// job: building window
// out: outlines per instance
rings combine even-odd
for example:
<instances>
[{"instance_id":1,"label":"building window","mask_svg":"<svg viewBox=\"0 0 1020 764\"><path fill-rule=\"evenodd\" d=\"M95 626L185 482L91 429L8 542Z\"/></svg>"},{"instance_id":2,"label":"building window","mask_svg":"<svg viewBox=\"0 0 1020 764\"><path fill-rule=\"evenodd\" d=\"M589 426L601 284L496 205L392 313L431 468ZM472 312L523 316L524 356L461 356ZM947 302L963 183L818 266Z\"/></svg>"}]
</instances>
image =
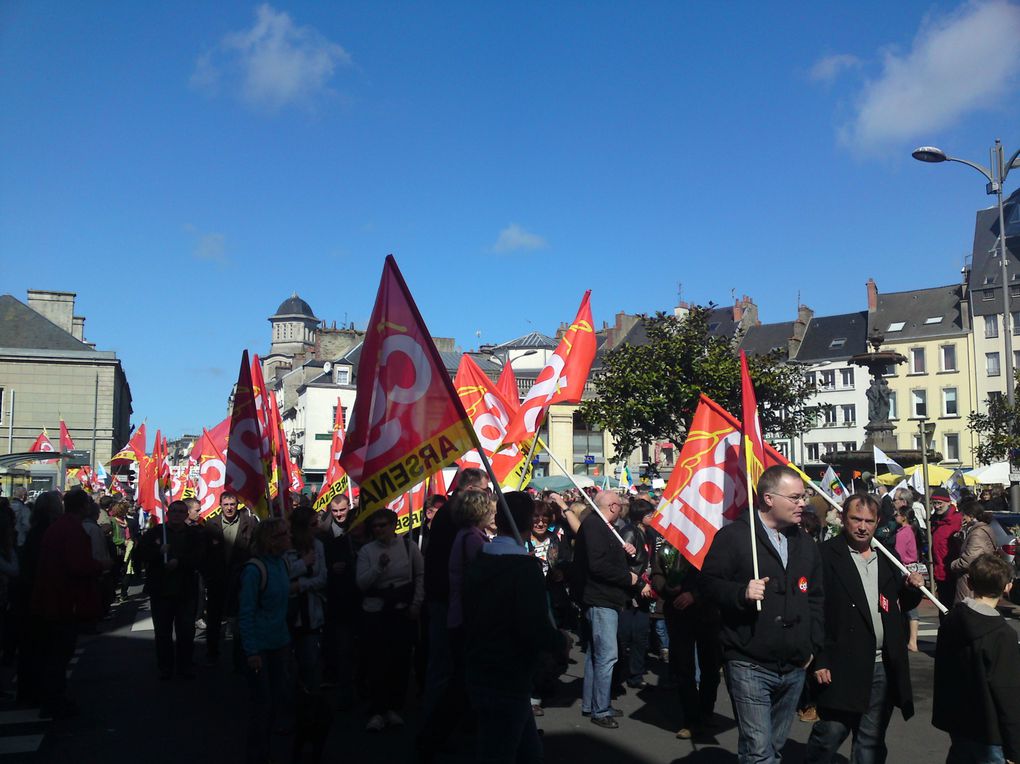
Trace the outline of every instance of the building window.
<instances>
[{"instance_id":1,"label":"building window","mask_svg":"<svg viewBox=\"0 0 1020 764\"><path fill-rule=\"evenodd\" d=\"M990 405L993 402L1000 401L1003 397L1003 392L999 391L990 391L988 395L988 401Z\"/></svg>"},{"instance_id":2,"label":"building window","mask_svg":"<svg viewBox=\"0 0 1020 764\"><path fill-rule=\"evenodd\" d=\"M1020 369L1020 351L1013 351L1014 367L1014 372L1016 369Z\"/></svg>"},{"instance_id":3,"label":"building window","mask_svg":"<svg viewBox=\"0 0 1020 764\"><path fill-rule=\"evenodd\" d=\"M1014 311L1010 313L1010 318L1012 329L1012 334L1017 335L1020 331L1020 311Z\"/></svg>"},{"instance_id":4,"label":"building window","mask_svg":"<svg viewBox=\"0 0 1020 764\"><path fill-rule=\"evenodd\" d=\"M841 405L842 413L842 420L845 425L854 425L856 422L856 409L855 404Z\"/></svg>"},{"instance_id":5,"label":"building window","mask_svg":"<svg viewBox=\"0 0 1020 764\"><path fill-rule=\"evenodd\" d=\"M5 392L4 388L0 387L0 423L4 423L4 408L5 398L4 394Z\"/></svg>"},{"instance_id":6,"label":"building window","mask_svg":"<svg viewBox=\"0 0 1020 764\"><path fill-rule=\"evenodd\" d=\"M901 321L899 322L894 322L890 323L886 333L893 333L902 331L906 323Z\"/></svg>"},{"instance_id":7,"label":"building window","mask_svg":"<svg viewBox=\"0 0 1020 764\"><path fill-rule=\"evenodd\" d=\"M826 370L820 372L818 385L819 389L825 389L830 390L835 388L835 370Z\"/></svg>"},{"instance_id":8,"label":"building window","mask_svg":"<svg viewBox=\"0 0 1020 764\"><path fill-rule=\"evenodd\" d=\"M1010 291L1011 297L1016 298L1020 298L1020 286L1011 286Z\"/></svg>"},{"instance_id":9,"label":"building window","mask_svg":"<svg viewBox=\"0 0 1020 764\"><path fill-rule=\"evenodd\" d=\"M847 338L834 338L830 343L829 349L836 349L844 347Z\"/></svg>"},{"instance_id":10,"label":"building window","mask_svg":"<svg viewBox=\"0 0 1020 764\"><path fill-rule=\"evenodd\" d=\"M825 406L821 408L822 420L822 427L831 427L837 425L837 414L835 406Z\"/></svg>"},{"instance_id":11,"label":"building window","mask_svg":"<svg viewBox=\"0 0 1020 764\"><path fill-rule=\"evenodd\" d=\"M941 371L957 371L957 362L956 358L955 345L951 344L940 346L941 366Z\"/></svg>"},{"instance_id":12,"label":"building window","mask_svg":"<svg viewBox=\"0 0 1020 764\"><path fill-rule=\"evenodd\" d=\"M883 377L895 377L897 373L897 364L889 363L883 369L881 373Z\"/></svg>"},{"instance_id":13,"label":"building window","mask_svg":"<svg viewBox=\"0 0 1020 764\"><path fill-rule=\"evenodd\" d=\"M844 451L856 451L856 442L843 442L842 447Z\"/></svg>"},{"instance_id":14,"label":"building window","mask_svg":"<svg viewBox=\"0 0 1020 764\"><path fill-rule=\"evenodd\" d=\"M790 459L790 445L789 441L783 440L779 440L772 444L781 455L785 458Z\"/></svg>"},{"instance_id":15,"label":"building window","mask_svg":"<svg viewBox=\"0 0 1020 764\"><path fill-rule=\"evenodd\" d=\"M944 436L944 457L946 461L960 462L960 438L959 434L953 433L949 433Z\"/></svg>"},{"instance_id":16,"label":"building window","mask_svg":"<svg viewBox=\"0 0 1020 764\"><path fill-rule=\"evenodd\" d=\"M808 385L812 386L816 386L816 376L815 372L805 372L805 379Z\"/></svg>"},{"instance_id":17,"label":"building window","mask_svg":"<svg viewBox=\"0 0 1020 764\"><path fill-rule=\"evenodd\" d=\"M841 382L843 388L852 388L854 385L854 368L845 368L840 370Z\"/></svg>"},{"instance_id":18,"label":"building window","mask_svg":"<svg viewBox=\"0 0 1020 764\"><path fill-rule=\"evenodd\" d=\"M998 337L998 315L988 315L984 317L984 334L985 338L994 338Z\"/></svg>"},{"instance_id":19,"label":"building window","mask_svg":"<svg viewBox=\"0 0 1020 764\"><path fill-rule=\"evenodd\" d=\"M926 373L925 348L914 348L910 350L910 354L911 374L922 374Z\"/></svg>"},{"instance_id":20,"label":"building window","mask_svg":"<svg viewBox=\"0 0 1020 764\"><path fill-rule=\"evenodd\" d=\"M889 391L889 416L890 420L898 418L897 409L897 395L895 391Z\"/></svg>"},{"instance_id":21,"label":"building window","mask_svg":"<svg viewBox=\"0 0 1020 764\"><path fill-rule=\"evenodd\" d=\"M986 374L991 377L1000 375L1000 362L999 353L995 352L990 353L986 353Z\"/></svg>"},{"instance_id":22,"label":"building window","mask_svg":"<svg viewBox=\"0 0 1020 764\"><path fill-rule=\"evenodd\" d=\"M992 301L994 298L994 290L984 290L982 293L982 301Z\"/></svg>"},{"instance_id":23,"label":"building window","mask_svg":"<svg viewBox=\"0 0 1020 764\"><path fill-rule=\"evenodd\" d=\"M954 417L959 415L957 397L957 388L944 388L942 392L943 404L943 416L952 416Z\"/></svg>"},{"instance_id":24,"label":"building window","mask_svg":"<svg viewBox=\"0 0 1020 764\"><path fill-rule=\"evenodd\" d=\"M806 460L813 462L818 462L820 457L819 444L815 443L806 444Z\"/></svg>"},{"instance_id":25,"label":"building window","mask_svg":"<svg viewBox=\"0 0 1020 764\"><path fill-rule=\"evenodd\" d=\"M350 385L350 373L351 371L349 367L337 367L336 372L336 384L341 385Z\"/></svg>"},{"instance_id":26,"label":"building window","mask_svg":"<svg viewBox=\"0 0 1020 764\"><path fill-rule=\"evenodd\" d=\"M925 319L924 324L927 325L934 325L939 324L943 321L943 316L932 316L934 317L929 317Z\"/></svg>"},{"instance_id":27,"label":"building window","mask_svg":"<svg viewBox=\"0 0 1020 764\"><path fill-rule=\"evenodd\" d=\"M927 417L926 390L911 390L912 417L918 418Z\"/></svg>"},{"instance_id":28,"label":"building window","mask_svg":"<svg viewBox=\"0 0 1020 764\"><path fill-rule=\"evenodd\" d=\"M835 452L838 448L838 444L834 442L822 444L823 448L825 454L830 454Z\"/></svg>"}]
</instances>

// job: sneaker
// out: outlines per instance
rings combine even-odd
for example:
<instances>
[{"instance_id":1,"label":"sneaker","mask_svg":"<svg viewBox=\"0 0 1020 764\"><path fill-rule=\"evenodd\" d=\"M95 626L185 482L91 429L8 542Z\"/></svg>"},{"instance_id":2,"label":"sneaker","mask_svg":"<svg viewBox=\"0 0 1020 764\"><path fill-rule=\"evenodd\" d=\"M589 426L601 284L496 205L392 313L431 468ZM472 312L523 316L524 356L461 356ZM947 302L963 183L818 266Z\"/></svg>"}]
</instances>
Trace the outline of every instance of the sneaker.
<instances>
[{"instance_id":1,"label":"sneaker","mask_svg":"<svg viewBox=\"0 0 1020 764\"><path fill-rule=\"evenodd\" d=\"M404 721L400 715L391 710L386 712L385 717L385 724L388 726L396 727L404 725Z\"/></svg>"},{"instance_id":2,"label":"sneaker","mask_svg":"<svg viewBox=\"0 0 1020 764\"><path fill-rule=\"evenodd\" d=\"M693 736L692 729L685 727L678 730L675 736L677 739L686 740L691 739Z\"/></svg>"},{"instance_id":3,"label":"sneaker","mask_svg":"<svg viewBox=\"0 0 1020 764\"><path fill-rule=\"evenodd\" d=\"M386 722L382 715L375 714L369 719L366 726L366 731L377 732L381 731L386 727Z\"/></svg>"},{"instance_id":4,"label":"sneaker","mask_svg":"<svg viewBox=\"0 0 1020 764\"><path fill-rule=\"evenodd\" d=\"M591 717L591 722L596 725L605 729L616 729L619 727L619 723L611 716L607 716L605 717Z\"/></svg>"},{"instance_id":5,"label":"sneaker","mask_svg":"<svg viewBox=\"0 0 1020 764\"><path fill-rule=\"evenodd\" d=\"M663 662L669 662L669 648L663 648L660 652L660 660Z\"/></svg>"},{"instance_id":6,"label":"sneaker","mask_svg":"<svg viewBox=\"0 0 1020 764\"><path fill-rule=\"evenodd\" d=\"M801 722L815 722L819 720L819 717L815 706L810 706L797 712L798 717Z\"/></svg>"}]
</instances>

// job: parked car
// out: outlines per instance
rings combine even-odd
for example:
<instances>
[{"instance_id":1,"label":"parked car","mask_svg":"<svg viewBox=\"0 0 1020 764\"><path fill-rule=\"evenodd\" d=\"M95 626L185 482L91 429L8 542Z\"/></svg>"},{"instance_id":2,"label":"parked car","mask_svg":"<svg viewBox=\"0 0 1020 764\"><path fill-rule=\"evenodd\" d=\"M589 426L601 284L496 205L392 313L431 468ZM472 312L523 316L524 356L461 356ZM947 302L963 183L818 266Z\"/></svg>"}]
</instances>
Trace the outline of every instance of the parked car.
<instances>
[{"instance_id":1,"label":"parked car","mask_svg":"<svg viewBox=\"0 0 1020 764\"><path fill-rule=\"evenodd\" d=\"M996 538L996 543L1003 558L1014 565L1014 585L1009 598L1015 604L1020 605L1020 513L995 512L990 526Z\"/></svg>"}]
</instances>

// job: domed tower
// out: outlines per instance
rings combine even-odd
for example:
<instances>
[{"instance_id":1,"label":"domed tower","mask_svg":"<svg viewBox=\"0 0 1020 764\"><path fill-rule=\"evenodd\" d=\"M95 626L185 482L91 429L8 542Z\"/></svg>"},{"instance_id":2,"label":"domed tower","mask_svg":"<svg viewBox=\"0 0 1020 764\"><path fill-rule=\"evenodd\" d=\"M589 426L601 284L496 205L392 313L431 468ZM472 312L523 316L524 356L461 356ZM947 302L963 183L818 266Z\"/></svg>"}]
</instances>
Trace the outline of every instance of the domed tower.
<instances>
[{"instance_id":1,"label":"domed tower","mask_svg":"<svg viewBox=\"0 0 1020 764\"><path fill-rule=\"evenodd\" d=\"M274 315L268 319L272 327L272 336L269 356L291 356L313 350L316 342L316 334L320 321L314 314L309 305L294 292L290 297L282 302Z\"/></svg>"}]
</instances>

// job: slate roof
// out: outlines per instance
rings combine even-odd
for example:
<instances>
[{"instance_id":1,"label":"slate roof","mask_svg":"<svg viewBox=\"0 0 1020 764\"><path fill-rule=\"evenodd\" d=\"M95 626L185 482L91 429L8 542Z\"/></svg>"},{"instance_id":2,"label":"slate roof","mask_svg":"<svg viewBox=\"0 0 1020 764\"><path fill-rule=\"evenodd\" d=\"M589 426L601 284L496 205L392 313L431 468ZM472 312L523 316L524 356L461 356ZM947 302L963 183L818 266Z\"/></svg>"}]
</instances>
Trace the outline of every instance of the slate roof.
<instances>
[{"instance_id":1,"label":"slate roof","mask_svg":"<svg viewBox=\"0 0 1020 764\"><path fill-rule=\"evenodd\" d=\"M789 345L788 341L793 335L794 321L766 324L761 324L750 327L741 342L739 347L749 355L765 355L777 350L781 351L783 359L787 357Z\"/></svg>"},{"instance_id":2,"label":"slate roof","mask_svg":"<svg viewBox=\"0 0 1020 764\"><path fill-rule=\"evenodd\" d=\"M495 349L549 349L554 350L558 345L558 341L550 337L539 332L533 332L509 341L497 345Z\"/></svg>"},{"instance_id":3,"label":"slate roof","mask_svg":"<svg viewBox=\"0 0 1020 764\"><path fill-rule=\"evenodd\" d=\"M999 223L997 206L977 211L972 256L972 265L969 277L973 315L987 315L1002 312L1001 280L1001 266L998 261L998 243ZM1016 190L1004 203L1004 215L1006 222L1006 240L1008 260L1008 277L1012 286L1020 288L1020 190ZM991 299L985 299L986 294L991 294Z\"/></svg>"},{"instance_id":4,"label":"slate roof","mask_svg":"<svg viewBox=\"0 0 1020 764\"><path fill-rule=\"evenodd\" d=\"M795 361L813 363L825 361L842 360L867 351L868 316L867 311L812 318L808 325L804 338L796 355ZM840 347L833 347L833 342L841 339L845 340Z\"/></svg>"},{"instance_id":5,"label":"slate roof","mask_svg":"<svg viewBox=\"0 0 1020 764\"><path fill-rule=\"evenodd\" d=\"M309 305L294 292L292 295L281 303L274 316L300 315L315 318L314 314Z\"/></svg>"},{"instance_id":6,"label":"slate roof","mask_svg":"<svg viewBox=\"0 0 1020 764\"><path fill-rule=\"evenodd\" d=\"M735 335L739 323L733 319L733 306L726 306L712 308L709 313L708 320L708 333L713 336L720 336L731 338Z\"/></svg>"},{"instance_id":7,"label":"slate roof","mask_svg":"<svg viewBox=\"0 0 1020 764\"><path fill-rule=\"evenodd\" d=\"M956 284L945 286L902 292L879 294L877 311L870 316L871 322L869 330L876 329L883 335L885 343L896 343L908 340L920 340L944 336L953 336L964 332L960 309L963 286ZM902 330L889 332L890 325L903 322ZM927 323L930 319L941 318L938 322Z\"/></svg>"},{"instance_id":8,"label":"slate roof","mask_svg":"<svg viewBox=\"0 0 1020 764\"><path fill-rule=\"evenodd\" d=\"M82 351L93 352L93 348L81 341L11 295L0 295L0 347L43 350Z\"/></svg>"}]
</instances>

